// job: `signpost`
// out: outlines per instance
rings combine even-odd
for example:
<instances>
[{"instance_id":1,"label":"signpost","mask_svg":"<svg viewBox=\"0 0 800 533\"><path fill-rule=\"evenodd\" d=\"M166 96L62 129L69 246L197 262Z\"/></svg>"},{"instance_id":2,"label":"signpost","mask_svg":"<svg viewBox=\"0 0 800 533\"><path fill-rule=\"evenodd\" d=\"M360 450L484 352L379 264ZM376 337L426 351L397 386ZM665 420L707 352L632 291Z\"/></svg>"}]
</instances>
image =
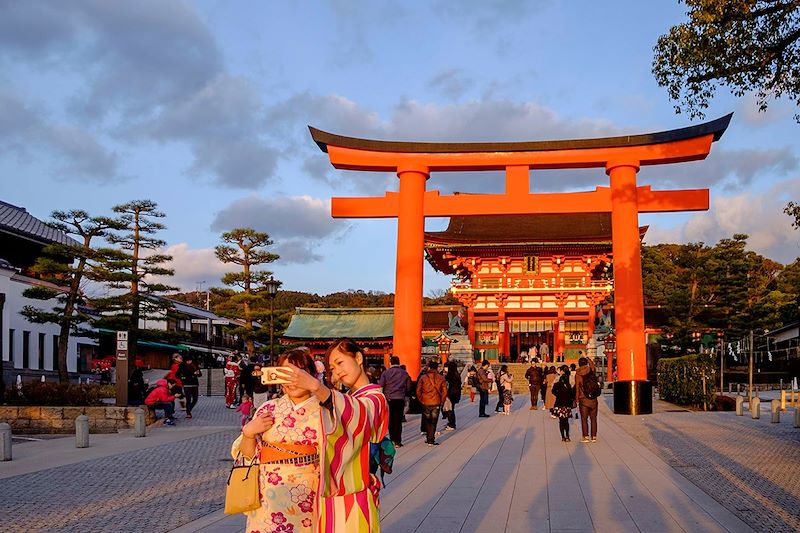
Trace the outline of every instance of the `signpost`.
<instances>
[{"instance_id":1,"label":"signpost","mask_svg":"<svg viewBox=\"0 0 800 533\"><path fill-rule=\"evenodd\" d=\"M127 406L128 404L128 347L128 331L116 331L116 406Z\"/></svg>"}]
</instances>

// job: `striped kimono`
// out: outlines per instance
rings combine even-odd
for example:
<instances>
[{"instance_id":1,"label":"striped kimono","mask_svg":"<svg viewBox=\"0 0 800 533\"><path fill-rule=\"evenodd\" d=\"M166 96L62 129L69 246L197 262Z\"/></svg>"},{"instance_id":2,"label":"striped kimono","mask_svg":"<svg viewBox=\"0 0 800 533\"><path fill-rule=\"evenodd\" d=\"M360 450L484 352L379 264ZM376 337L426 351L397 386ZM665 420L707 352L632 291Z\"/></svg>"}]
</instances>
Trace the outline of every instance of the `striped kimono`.
<instances>
[{"instance_id":1,"label":"striped kimono","mask_svg":"<svg viewBox=\"0 0 800 533\"><path fill-rule=\"evenodd\" d=\"M380 387L374 384L370 384L348 394L332 391L332 409L320 408L323 427L322 455L320 459L321 478L318 502L317 531L321 533L336 533L379 532L378 490L380 486L379 479L369 473L370 442L380 442L386 434L388 426L388 405Z\"/></svg>"}]
</instances>

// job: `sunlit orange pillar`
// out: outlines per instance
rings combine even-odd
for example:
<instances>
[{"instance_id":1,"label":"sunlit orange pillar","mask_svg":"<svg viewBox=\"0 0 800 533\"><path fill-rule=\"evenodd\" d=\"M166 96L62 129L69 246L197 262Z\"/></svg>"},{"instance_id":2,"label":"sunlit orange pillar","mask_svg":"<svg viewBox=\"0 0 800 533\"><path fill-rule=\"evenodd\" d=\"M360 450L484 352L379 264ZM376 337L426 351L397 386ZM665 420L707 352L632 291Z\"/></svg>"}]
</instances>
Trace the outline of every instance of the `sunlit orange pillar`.
<instances>
[{"instance_id":1,"label":"sunlit orange pillar","mask_svg":"<svg viewBox=\"0 0 800 533\"><path fill-rule=\"evenodd\" d=\"M399 194L398 233L397 244L395 306L393 340L394 352L405 366L412 379L417 379L420 371L421 359L421 350L424 242L424 195L429 172L426 167L402 167L397 172L400 181Z\"/></svg>"},{"instance_id":2,"label":"sunlit orange pillar","mask_svg":"<svg viewBox=\"0 0 800 533\"><path fill-rule=\"evenodd\" d=\"M619 381L643 381L647 380L644 335L644 322L642 281L636 181L636 177L639 166L637 162L609 162L605 170L610 178L612 210L611 216L612 220L614 279L614 292L617 368Z\"/></svg>"}]
</instances>

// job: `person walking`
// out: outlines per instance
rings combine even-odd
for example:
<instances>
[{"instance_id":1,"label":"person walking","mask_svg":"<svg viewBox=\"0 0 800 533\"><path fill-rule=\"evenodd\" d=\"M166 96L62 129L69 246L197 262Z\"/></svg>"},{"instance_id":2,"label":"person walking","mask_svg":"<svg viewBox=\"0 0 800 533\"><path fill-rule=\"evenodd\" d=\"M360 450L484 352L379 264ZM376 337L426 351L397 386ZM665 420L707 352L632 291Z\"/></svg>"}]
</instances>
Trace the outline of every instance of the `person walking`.
<instances>
[{"instance_id":1,"label":"person walking","mask_svg":"<svg viewBox=\"0 0 800 533\"><path fill-rule=\"evenodd\" d=\"M199 393L199 378L202 374L202 372L191 354L187 354L177 369L176 375L183 384L183 393L185 398L186 412L186 419L193 419L192 410L198 401Z\"/></svg>"},{"instance_id":2,"label":"person walking","mask_svg":"<svg viewBox=\"0 0 800 533\"><path fill-rule=\"evenodd\" d=\"M593 361L585 357L581 357L578 362L578 368L576 372L575 387L575 401L578 407L581 419L582 439L582 443L597 442L597 429L598 397L600 396L601 390L598 377L595 372L595 366Z\"/></svg>"},{"instance_id":3,"label":"person walking","mask_svg":"<svg viewBox=\"0 0 800 533\"><path fill-rule=\"evenodd\" d=\"M477 371L477 385L479 396L479 417L490 417L486 412L486 408L488 404L489 392L490 386L492 382L489 376L490 368L490 364L487 360L483 360L480 367Z\"/></svg>"},{"instance_id":4,"label":"person walking","mask_svg":"<svg viewBox=\"0 0 800 533\"><path fill-rule=\"evenodd\" d=\"M555 402L555 396L553 395L552 388L557 378L557 374L555 366L551 366L548 370L547 374L545 378L545 386L546 390L545 393L545 408L549 411L551 411L551 418L557 418L552 412Z\"/></svg>"},{"instance_id":5,"label":"person walking","mask_svg":"<svg viewBox=\"0 0 800 533\"><path fill-rule=\"evenodd\" d=\"M231 355L228 360L223 371L225 383L225 397L226 407L230 409L235 409L236 391L240 372L241 372L236 355Z\"/></svg>"},{"instance_id":6,"label":"person walking","mask_svg":"<svg viewBox=\"0 0 800 533\"><path fill-rule=\"evenodd\" d=\"M508 371L508 366L504 364L501 366L499 382L502 389L501 395L503 407L502 413L505 415L510 415L511 406L513 402L513 392L512 394L513 376Z\"/></svg>"},{"instance_id":7,"label":"person walking","mask_svg":"<svg viewBox=\"0 0 800 533\"><path fill-rule=\"evenodd\" d=\"M538 400L539 393L542 385L543 377L542 369L538 365L538 358L532 358L530 367L526 370L525 377L529 384L530 395L531 403L530 410L537 410Z\"/></svg>"},{"instance_id":8,"label":"person walking","mask_svg":"<svg viewBox=\"0 0 800 533\"><path fill-rule=\"evenodd\" d=\"M398 356L392 356L390 359L391 367L382 372L378 383L383 390L384 395L387 399L389 412L388 427L390 438L396 447L402 447L402 430L403 418L405 407L405 400L407 395L411 388L411 379L407 371L400 367L400 360Z\"/></svg>"},{"instance_id":9,"label":"person walking","mask_svg":"<svg viewBox=\"0 0 800 533\"><path fill-rule=\"evenodd\" d=\"M253 408L257 409L267 401L270 399L271 385L265 384L262 381L262 373L264 365L260 364L255 364L252 374Z\"/></svg>"},{"instance_id":10,"label":"person walking","mask_svg":"<svg viewBox=\"0 0 800 533\"><path fill-rule=\"evenodd\" d=\"M468 370L466 375L465 384L469 387L470 401L472 403L474 403L475 396L478 392L477 379L477 370L475 366L471 365Z\"/></svg>"},{"instance_id":11,"label":"person walking","mask_svg":"<svg viewBox=\"0 0 800 533\"><path fill-rule=\"evenodd\" d=\"M570 384L570 369L565 365L561 367L562 373L558 380L553 387L553 391L555 398L553 411L559 422L559 426L562 442L570 442L569 424L572 416L572 407L575 401L574 394L574 390Z\"/></svg>"},{"instance_id":12,"label":"person walking","mask_svg":"<svg viewBox=\"0 0 800 533\"><path fill-rule=\"evenodd\" d=\"M455 405L460 402L462 389L461 378L458 372L457 363L454 361L450 361L446 364L447 370L445 377L447 385L447 399L445 402L444 410L447 420L447 424L446 431L451 431L456 429L456 424Z\"/></svg>"},{"instance_id":13,"label":"person walking","mask_svg":"<svg viewBox=\"0 0 800 533\"><path fill-rule=\"evenodd\" d=\"M447 385L445 380L438 372L438 361L433 360L428 363L428 367L426 373L419 378L416 391L418 399L422 406L422 411L423 425L426 435L426 444L429 446L435 446L439 444L435 440L435 434L441 407L444 403L447 396Z\"/></svg>"},{"instance_id":14,"label":"person walking","mask_svg":"<svg viewBox=\"0 0 800 533\"><path fill-rule=\"evenodd\" d=\"M502 365L500 370L497 375L494 376L494 383L497 389L498 395L498 399L497 403L495 407L495 412L503 413L504 411L503 395L504 387L501 377L503 372L502 369L504 366L507 370L507 365Z\"/></svg>"}]
</instances>

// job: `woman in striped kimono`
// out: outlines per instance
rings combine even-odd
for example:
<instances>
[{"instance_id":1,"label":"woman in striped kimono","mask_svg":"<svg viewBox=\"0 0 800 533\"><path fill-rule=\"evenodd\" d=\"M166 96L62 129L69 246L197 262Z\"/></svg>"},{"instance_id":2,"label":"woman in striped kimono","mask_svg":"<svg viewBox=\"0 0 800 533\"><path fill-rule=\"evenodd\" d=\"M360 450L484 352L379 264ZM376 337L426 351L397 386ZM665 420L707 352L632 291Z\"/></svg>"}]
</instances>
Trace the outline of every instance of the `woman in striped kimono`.
<instances>
[{"instance_id":1,"label":"woman in striped kimono","mask_svg":"<svg viewBox=\"0 0 800 533\"><path fill-rule=\"evenodd\" d=\"M321 533L337 533L376 532L380 530L378 506L379 479L369 473L370 443L380 442L388 431L388 405L380 387L369 382L363 353L356 343L346 339L338 341L328 349L325 359L329 382L346 386L350 390L345 394L327 387L312 375L292 365L294 372L289 380L293 386L309 390L319 400L323 431L320 449L320 481L317 502L317 530Z\"/></svg>"}]
</instances>

